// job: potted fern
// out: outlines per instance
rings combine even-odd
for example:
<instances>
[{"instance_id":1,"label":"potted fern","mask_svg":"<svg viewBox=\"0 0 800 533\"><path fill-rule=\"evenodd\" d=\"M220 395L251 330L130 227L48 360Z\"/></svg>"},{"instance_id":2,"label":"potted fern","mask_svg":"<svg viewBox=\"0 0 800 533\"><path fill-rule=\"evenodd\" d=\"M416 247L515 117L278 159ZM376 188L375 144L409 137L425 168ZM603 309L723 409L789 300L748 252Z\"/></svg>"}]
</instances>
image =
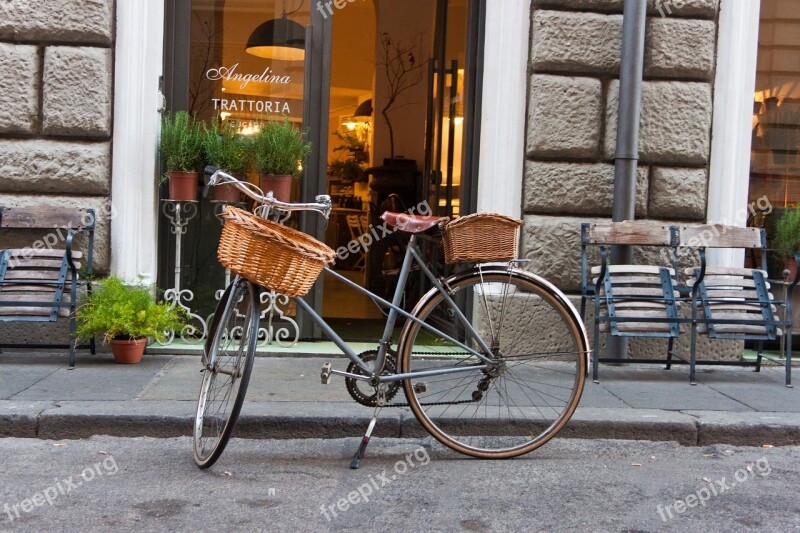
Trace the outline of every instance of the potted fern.
<instances>
[{"instance_id":1,"label":"potted fern","mask_svg":"<svg viewBox=\"0 0 800 533\"><path fill-rule=\"evenodd\" d=\"M208 163L221 169L244 181L250 162L251 153L248 139L237 133L230 127L214 119L210 126L204 125L203 130L203 145ZM240 194L235 185L227 184L215 187L211 190L212 200L231 203L240 201Z\"/></svg>"},{"instance_id":2,"label":"potted fern","mask_svg":"<svg viewBox=\"0 0 800 533\"><path fill-rule=\"evenodd\" d=\"M292 124L286 117L283 121L277 121L271 120L264 123L254 140L255 162L255 167L261 178L261 187L265 192L272 191L276 199L286 202L290 201L292 178L300 175L303 162L312 149L309 142L305 141L303 133Z\"/></svg>"},{"instance_id":3,"label":"potted fern","mask_svg":"<svg viewBox=\"0 0 800 533\"><path fill-rule=\"evenodd\" d=\"M797 266L795 258L796 254L800 253L800 209L796 208L786 208L777 221L775 228L775 236L774 245L780 252L784 258L784 268L790 271L790 280L794 280L797 273Z\"/></svg>"},{"instance_id":4,"label":"potted fern","mask_svg":"<svg viewBox=\"0 0 800 533\"><path fill-rule=\"evenodd\" d=\"M171 200L188 201L197 201L197 195L199 175L197 171L202 155L202 139L199 125L192 116L185 111L180 111L173 114L168 114L163 117L161 130L160 147L161 155L165 162L166 173L162 180L169 180L169 196Z\"/></svg>"},{"instance_id":5,"label":"potted fern","mask_svg":"<svg viewBox=\"0 0 800 533\"><path fill-rule=\"evenodd\" d=\"M102 334L103 341L111 344L113 354L116 362L122 364L134 364L140 362L149 337L153 338L162 337L165 331L179 330L185 325L183 311L166 303L156 303L148 287L140 284L128 286L119 278L112 276L103 281L101 285L88 295L85 301L76 311L77 326L76 335L82 339L89 339Z\"/></svg>"}]
</instances>

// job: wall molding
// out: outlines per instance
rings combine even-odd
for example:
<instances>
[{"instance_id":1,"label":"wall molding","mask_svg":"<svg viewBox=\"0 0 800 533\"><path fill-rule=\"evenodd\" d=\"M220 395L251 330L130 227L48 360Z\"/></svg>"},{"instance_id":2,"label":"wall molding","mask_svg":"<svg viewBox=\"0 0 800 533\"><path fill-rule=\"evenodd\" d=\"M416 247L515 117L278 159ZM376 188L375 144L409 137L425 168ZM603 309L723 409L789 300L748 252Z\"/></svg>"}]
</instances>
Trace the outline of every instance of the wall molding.
<instances>
[{"instance_id":1,"label":"wall molding","mask_svg":"<svg viewBox=\"0 0 800 533\"><path fill-rule=\"evenodd\" d=\"M141 277L146 284L156 283L157 261L158 188L155 181L157 171L157 141L159 132L162 97L159 91L159 80L162 73L163 53L164 0L117 0L117 35L115 55L114 124L111 200L117 214L111 222L111 273L130 281Z\"/></svg>"},{"instance_id":2,"label":"wall molding","mask_svg":"<svg viewBox=\"0 0 800 533\"><path fill-rule=\"evenodd\" d=\"M531 0L487 1L484 52L484 64L478 193L477 204L478 212L490 211L522 218L522 194L525 152L529 45Z\"/></svg>"},{"instance_id":3,"label":"wall molding","mask_svg":"<svg viewBox=\"0 0 800 533\"><path fill-rule=\"evenodd\" d=\"M747 209L749 187L752 132L752 111L756 77L760 8L760 2L751 0L721 0L718 35L717 68L714 90L714 109L707 214L707 221L731 225L746 226L746 219L742 215ZM741 266L744 252L732 250L710 250L708 263L720 266Z\"/></svg>"}]
</instances>

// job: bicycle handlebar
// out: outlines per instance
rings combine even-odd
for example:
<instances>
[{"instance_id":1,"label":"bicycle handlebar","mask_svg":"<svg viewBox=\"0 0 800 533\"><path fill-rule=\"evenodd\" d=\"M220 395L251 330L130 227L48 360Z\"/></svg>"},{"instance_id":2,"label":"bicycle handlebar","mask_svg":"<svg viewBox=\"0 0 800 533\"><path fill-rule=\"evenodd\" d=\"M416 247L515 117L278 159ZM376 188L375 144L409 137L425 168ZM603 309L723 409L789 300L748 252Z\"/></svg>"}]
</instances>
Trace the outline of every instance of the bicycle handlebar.
<instances>
[{"instance_id":1,"label":"bicycle handlebar","mask_svg":"<svg viewBox=\"0 0 800 533\"><path fill-rule=\"evenodd\" d=\"M205 167L204 172L210 179L204 191L204 196L206 196L211 187L224 184L233 184L244 194L263 206L267 206L271 208L286 212L303 211L315 211L320 213L326 220L329 218L332 208L332 202L330 196L326 195L319 195L315 197L315 203L288 203L280 201L274 198L271 191L265 195L261 189L255 185L240 180L228 174L216 167L210 165Z\"/></svg>"}]
</instances>

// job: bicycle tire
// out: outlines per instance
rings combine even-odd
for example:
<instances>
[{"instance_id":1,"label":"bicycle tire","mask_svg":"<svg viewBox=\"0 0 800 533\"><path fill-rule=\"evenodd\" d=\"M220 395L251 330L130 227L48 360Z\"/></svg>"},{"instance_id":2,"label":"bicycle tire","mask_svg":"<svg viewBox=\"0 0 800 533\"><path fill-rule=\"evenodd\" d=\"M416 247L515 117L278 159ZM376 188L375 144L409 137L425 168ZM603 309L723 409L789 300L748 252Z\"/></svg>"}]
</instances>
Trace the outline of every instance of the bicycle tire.
<instances>
[{"instance_id":1,"label":"bicycle tire","mask_svg":"<svg viewBox=\"0 0 800 533\"><path fill-rule=\"evenodd\" d=\"M563 428L578 405L585 380L589 346L584 326L573 306L556 287L539 277L517 269L488 266L453 276L446 281L447 292L492 351L487 355L494 363L494 368L404 380L403 386L410 408L423 427L442 444L470 456L492 459L510 458L530 452L547 442ZM400 338L400 365L402 373L484 364L481 360L451 341L424 329L418 322L407 320ZM412 313L414 317L433 326L465 345L486 355L439 291L432 289L419 302ZM524 316L534 318L542 333L540 337L526 335L527 324L519 319Z\"/></svg>"},{"instance_id":2,"label":"bicycle tire","mask_svg":"<svg viewBox=\"0 0 800 533\"><path fill-rule=\"evenodd\" d=\"M252 372L259 326L259 287L242 278L236 278L226 290L218 305L209 335L211 342L207 344L206 362L197 407L193 432L193 452L195 463L201 468L208 468L216 462L224 451L240 413ZM219 409L213 408L218 403Z\"/></svg>"}]
</instances>

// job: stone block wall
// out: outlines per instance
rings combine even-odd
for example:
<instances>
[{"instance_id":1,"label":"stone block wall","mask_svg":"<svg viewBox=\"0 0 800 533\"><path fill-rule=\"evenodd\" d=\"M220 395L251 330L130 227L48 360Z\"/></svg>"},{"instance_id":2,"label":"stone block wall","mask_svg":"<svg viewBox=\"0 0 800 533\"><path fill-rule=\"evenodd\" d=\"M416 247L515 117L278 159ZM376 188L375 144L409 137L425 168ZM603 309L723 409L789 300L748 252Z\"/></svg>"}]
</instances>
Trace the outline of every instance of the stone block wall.
<instances>
[{"instance_id":1,"label":"stone block wall","mask_svg":"<svg viewBox=\"0 0 800 533\"><path fill-rule=\"evenodd\" d=\"M113 55L115 20L115 2L111 0L2 0L0 4L0 146L0 206L63 205L95 208L98 212L96 240L96 268L101 271L107 270L110 258L109 235L111 212L110 199L113 80ZM15 242L16 246L25 246L25 242ZM12 237L0 235L4 241Z\"/></svg>"},{"instance_id":2,"label":"stone block wall","mask_svg":"<svg viewBox=\"0 0 800 533\"><path fill-rule=\"evenodd\" d=\"M531 260L530 269L552 278L564 291L577 292L580 280L580 222L609 220L612 209L623 14L623 0L532 0L528 116L523 202L524 219L523 246L525 257ZM636 214L637 218L671 221L703 221L706 215L708 167L710 158L713 86L716 58L718 0L686 0L680 4L648 0L648 10Z\"/></svg>"},{"instance_id":3,"label":"stone block wall","mask_svg":"<svg viewBox=\"0 0 800 533\"><path fill-rule=\"evenodd\" d=\"M524 214L523 253L530 260L529 269L548 278L565 291L576 295L580 287L580 223L609 221L612 209L623 14L623 0L532 0L527 139L523 199ZM702 221L706 218L708 170L710 153L719 0L684 0L678 8L675 2L648 0L644 79L640 139L640 164L637 183L636 218L669 221ZM700 349L705 358L741 357L741 342L703 342ZM634 340L630 347L637 357L663 357L665 343ZM636 249L635 262L650 261L659 256L652 250ZM586 323L591 331L591 309ZM682 349L688 335L678 343Z\"/></svg>"}]
</instances>

